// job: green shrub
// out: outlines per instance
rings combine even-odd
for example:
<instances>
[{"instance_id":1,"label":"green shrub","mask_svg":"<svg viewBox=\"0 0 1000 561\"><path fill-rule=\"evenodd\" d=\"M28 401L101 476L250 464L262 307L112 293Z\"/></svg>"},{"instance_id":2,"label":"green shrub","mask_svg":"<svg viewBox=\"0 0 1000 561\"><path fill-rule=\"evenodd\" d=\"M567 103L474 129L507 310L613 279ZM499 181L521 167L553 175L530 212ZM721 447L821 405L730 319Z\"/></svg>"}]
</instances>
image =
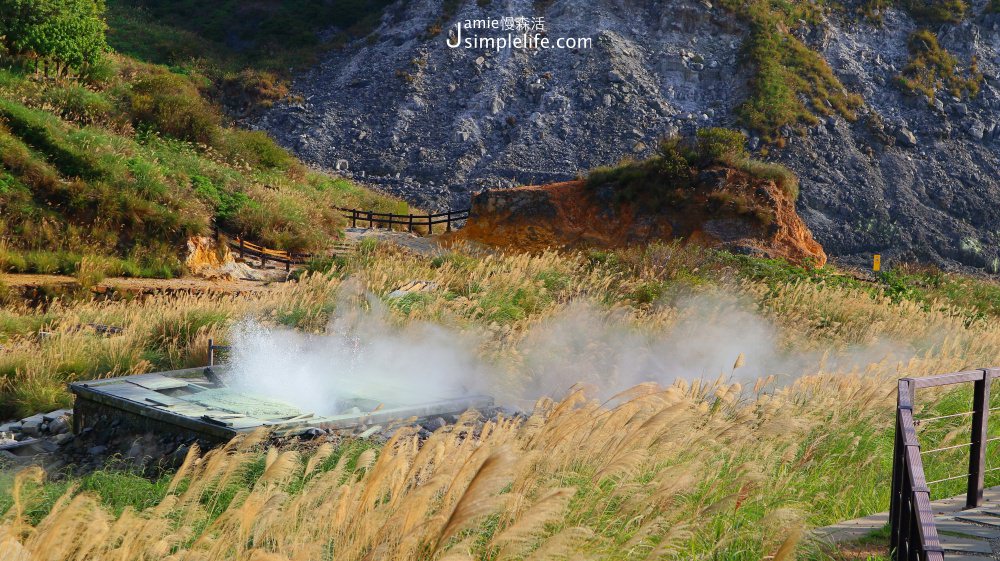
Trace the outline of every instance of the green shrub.
<instances>
[{"instance_id":1,"label":"green shrub","mask_svg":"<svg viewBox=\"0 0 1000 561\"><path fill-rule=\"evenodd\" d=\"M74 274L79 265L81 258L79 254L63 251L30 251L23 254L26 264L26 268L23 272L42 274Z\"/></svg>"},{"instance_id":2,"label":"green shrub","mask_svg":"<svg viewBox=\"0 0 1000 561\"><path fill-rule=\"evenodd\" d=\"M61 408L72 407L72 396L65 391L65 382L57 376L34 376L28 381L22 381L13 385L9 392L0 393L0 402L7 402L0 406L0 416L13 416L20 418L42 411L50 411Z\"/></svg>"},{"instance_id":3,"label":"green shrub","mask_svg":"<svg viewBox=\"0 0 1000 561\"><path fill-rule=\"evenodd\" d=\"M120 516L125 508L129 507L137 511L157 505L165 495L171 479L169 474L165 474L154 480L147 479L140 474L112 469L95 471L83 477L80 483L80 491L87 491L96 493L104 505L108 507L116 516Z\"/></svg>"},{"instance_id":4,"label":"green shrub","mask_svg":"<svg viewBox=\"0 0 1000 561\"><path fill-rule=\"evenodd\" d=\"M97 87L102 87L110 85L118 75L119 71L119 67L115 59L110 56L104 56L79 69L79 78L89 85Z\"/></svg>"},{"instance_id":5,"label":"green shrub","mask_svg":"<svg viewBox=\"0 0 1000 561\"><path fill-rule=\"evenodd\" d=\"M297 165L297 160L283 148L277 145L272 138L262 131L231 130L226 132L223 144L223 150L231 161L245 163L255 167L262 167L268 169L288 170Z\"/></svg>"},{"instance_id":6,"label":"green shrub","mask_svg":"<svg viewBox=\"0 0 1000 561\"><path fill-rule=\"evenodd\" d=\"M402 297L390 300L389 304L404 314L409 315L414 308L418 308L425 305L430 302L433 298L430 294L424 293L409 293Z\"/></svg>"},{"instance_id":7,"label":"green shrub","mask_svg":"<svg viewBox=\"0 0 1000 561\"><path fill-rule=\"evenodd\" d=\"M251 203L249 198L244 192L230 192L219 188L209 179L203 176L194 176L191 180L195 193L211 204L215 210L215 215L221 223L230 223L240 209Z\"/></svg>"},{"instance_id":8,"label":"green shrub","mask_svg":"<svg viewBox=\"0 0 1000 561\"><path fill-rule=\"evenodd\" d=\"M245 114L253 111L258 108L269 108L276 102L288 96L289 92L287 84L272 72L247 68L235 73L228 73L223 76L218 86L219 90L218 96L221 100L231 111Z\"/></svg>"},{"instance_id":9,"label":"green shrub","mask_svg":"<svg viewBox=\"0 0 1000 561\"><path fill-rule=\"evenodd\" d=\"M793 171L783 165L775 163L764 162L752 159L747 159L740 162L734 162L734 166L752 176L763 179L774 181L794 203L799 198L799 178Z\"/></svg>"},{"instance_id":10,"label":"green shrub","mask_svg":"<svg viewBox=\"0 0 1000 561\"><path fill-rule=\"evenodd\" d=\"M220 136L220 117L204 99L196 86L186 77L167 72L162 72L143 77L132 83L126 95L127 106L134 123L138 126L150 126L161 133L180 139L214 146Z\"/></svg>"},{"instance_id":11,"label":"green shrub","mask_svg":"<svg viewBox=\"0 0 1000 561\"><path fill-rule=\"evenodd\" d=\"M968 96L973 97L978 94L983 77L979 71L975 59L971 62L967 78L959 65L957 58L941 47L935 34L931 30L923 29L912 33L908 41L908 48L911 55L910 61L897 78L897 83L905 90L913 93L918 92L931 99L935 97L938 91L944 90L957 97Z\"/></svg>"},{"instance_id":12,"label":"green shrub","mask_svg":"<svg viewBox=\"0 0 1000 561\"><path fill-rule=\"evenodd\" d=\"M631 291L626 297L634 303L640 305L648 305L660 300L666 289L667 285L661 282L655 281L649 281L641 284Z\"/></svg>"},{"instance_id":13,"label":"green shrub","mask_svg":"<svg viewBox=\"0 0 1000 561\"><path fill-rule=\"evenodd\" d=\"M697 149L700 160L704 164L722 162L744 161L750 157L746 148L747 136L739 131L730 129L714 127L697 130Z\"/></svg>"},{"instance_id":14,"label":"green shrub","mask_svg":"<svg viewBox=\"0 0 1000 561\"><path fill-rule=\"evenodd\" d=\"M108 49L105 36L107 26L103 18L105 4L103 0L0 0L0 41L10 53L42 61L47 75L51 64L59 74L67 68L78 68L98 60Z\"/></svg>"},{"instance_id":15,"label":"green shrub","mask_svg":"<svg viewBox=\"0 0 1000 561\"><path fill-rule=\"evenodd\" d=\"M28 271L27 260L19 253L0 245L0 271L15 273L24 273Z\"/></svg>"},{"instance_id":16,"label":"green shrub","mask_svg":"<svg viewBox=\"0 0 1000 561\"><path fill-rule=\"evenodd\" d=\"M929 24L958 23L964 19L969 5L963 0L904 0L903 5L912 16L916 19Z\"/></svg>"},{"instance_id":17,"label":"green shrub","mask_svg":"<svg viewBox=\"0 0 1000 561\"><path fill-rule=\"evenodd\" d=\"M114 104L103 95L91 91L79 84L68 84L63 86L49 89L45 95L45 100L50 104L58 108L59 114L65 119L86 123L105 122L109 121L114 112Z\"/></svg>"}]
</instances>

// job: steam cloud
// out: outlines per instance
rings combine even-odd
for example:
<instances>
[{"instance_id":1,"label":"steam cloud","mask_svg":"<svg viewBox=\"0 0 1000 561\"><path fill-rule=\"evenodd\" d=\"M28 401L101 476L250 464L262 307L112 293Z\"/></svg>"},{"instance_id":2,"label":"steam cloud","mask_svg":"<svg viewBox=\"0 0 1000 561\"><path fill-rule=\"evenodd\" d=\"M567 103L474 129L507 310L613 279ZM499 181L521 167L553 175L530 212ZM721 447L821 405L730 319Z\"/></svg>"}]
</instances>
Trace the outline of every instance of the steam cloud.
<instances>
[{"instance_id":1,"label":"steam cloud","mask_svg":"<svg viewBox=\"0 0 1000 561\"><path fill-rule=\"evenodd\" d=\"M390 325L386 311L377 298L368 297L370 311L364 311L357 301L340 301L325 334L311 335L287 328L265 327L253 321L239 323L232 331L232 349L230 358L234 373L230 384L237 389L289 402L305 410L323 415L336 414L341 402L358 397L377 400L385 405L412 405L475 393L469 382L483 373L484 366L472 353L478 343L471 337L431 323L414 322L401 329Z\"/></svg>"},{"instance_id":2,"label":"steam cloud","mask_svg":"<svg viewBox=\"0 0 1000 561\"><path fill-rule=\"evenodd\" d=\"M692 379L701 377L713 379L721 375L746 380L773 374L787 379L826 366L847 369L887 359L903 360L914 354L912 348L886 343L839 353L832 358L819 352L801 353L782 350L779 328L737 299L718 296L694 296L678 303L673 320L661 330L637 329L625 311L607 311L579 301L534 327L519 343L513 364L491 365L475 354L482 341L474 334L424 322L410 322L403 326L393 325L382 303L374 296L357 296L343 298L324 335L311 335L285 328L265 327L250 321L235 326L232 334L234 386L253 393L281 399L318 414L333 414L342 401L361 396L391 405L408 405L471 394L489 394L501 402L525 406L542 395L559 397L578 382L593 386L602 397L650 380L668 384L679 378ZM732 367L741 353L745 364L737 371Z\"/></svg>"}]
</instances>

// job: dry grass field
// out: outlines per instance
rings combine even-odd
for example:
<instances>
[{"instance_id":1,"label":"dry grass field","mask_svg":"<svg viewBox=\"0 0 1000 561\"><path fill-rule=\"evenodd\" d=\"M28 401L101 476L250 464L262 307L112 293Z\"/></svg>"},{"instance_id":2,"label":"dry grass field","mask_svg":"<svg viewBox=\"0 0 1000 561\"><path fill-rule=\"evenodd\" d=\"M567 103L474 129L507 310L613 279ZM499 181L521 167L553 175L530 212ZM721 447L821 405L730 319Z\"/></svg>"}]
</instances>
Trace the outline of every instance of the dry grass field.
<instances>
[{"instance_id":1,"label":"dry grass field","mask_svg":"<svg viewBox=\"0 0 1000 561\"><path fill-rule=\"evenodd\" d=\"M501 402L525 404L531 415L478 425L471 420L444 427L422 442L407 428L384 445L352 440L344 444L266 449L259 433L210 452L192 451L182 468L152 480L110 469L79 478L51 482L33 469L0 477L0 559L337 559L753 559L832 558L839 554L808 538L808 529L884 509L887 505L895 379L1000 363L1000 327L990 307L995 284L949 278L917 290L914 278L869 285L824 272L781 269L776 264L669 245L616 253L517 255L481 255L459 249L434 259L366 243L356 255L254 299L228 295L155 296L131 301L57 301L43 309L7 305L0 313L0 375L6 416L69 403L63 384L72 379L204 364L207 339L226 341L231 325L246 318L320 334L352 317L378 315L381 329L403 333L417 325L441 325L473 354L487 385ZM689 348L687 337L725 360L725 370L688 372L648 366ZM434 281L438 290L387 300L387 293L413 279ZM953 392L930 397L924 406L938 412L960 409L964 396ZM117 337L100 337L78 326L92 322L123 326ZM54 334L41 340L33 335L41 327ZM699 326L730 326L721 331L703 331Z\"/></svg>"}]
</instances>

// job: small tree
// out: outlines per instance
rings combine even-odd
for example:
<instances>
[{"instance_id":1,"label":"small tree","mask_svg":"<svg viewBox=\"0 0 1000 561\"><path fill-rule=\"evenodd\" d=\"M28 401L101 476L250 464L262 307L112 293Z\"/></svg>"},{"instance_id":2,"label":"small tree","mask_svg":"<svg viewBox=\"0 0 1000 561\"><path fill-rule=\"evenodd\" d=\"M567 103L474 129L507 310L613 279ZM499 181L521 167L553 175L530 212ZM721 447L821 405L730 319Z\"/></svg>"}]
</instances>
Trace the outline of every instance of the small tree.
<instances>
[{"instance_id":1,"label":"small tree","mask_svg":"<svg viewBox=\"0 0 1000 561\"><path fill-rule=\"evenodd\" d=\"M97 61L109 49L105 35L107 26L103 18L105 7L104 0L0 0L0 39L7 51L14 55L34 60L37 66L39 62L43 63L47 75L50 62L60 75L67 68L78 69L83 66Z\"/></svg>"}]
</instances>

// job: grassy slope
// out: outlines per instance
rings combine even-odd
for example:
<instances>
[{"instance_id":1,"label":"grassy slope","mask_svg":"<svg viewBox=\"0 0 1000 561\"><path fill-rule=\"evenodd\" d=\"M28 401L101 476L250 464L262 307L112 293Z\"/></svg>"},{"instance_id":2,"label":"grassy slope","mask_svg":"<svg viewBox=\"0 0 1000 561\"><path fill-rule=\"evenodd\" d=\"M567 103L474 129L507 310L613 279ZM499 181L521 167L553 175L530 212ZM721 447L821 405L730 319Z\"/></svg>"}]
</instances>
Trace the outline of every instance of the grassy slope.
<instances>
[{"instance_id":1,"label":"grassy slope","mask_svg":"<svg viewBox=\"0 0 1000 561\"><path fill-rule=\"evenodd\" d=\"M56 82L41 79L15 66L0 72L0 271L74 274L85 256L106 274L169 277L183 272L179 259L187 236L210 233L213 222L225 230L244 234L269 246L308 251L321 249L340 233L341 220L333 206L356 206L403 210L404 204L308 170L261 133L230 130L212 107L202 99L196 78L173 74L162 68L119 56L112 57L101 79Z\"/></svg>"},{"instance_id":2,"label":"grassy slope","mask_svg":"<svg viewBox=\"0 0 1000 561\"><path fill-rule=\"evenodd\" d=\"M2 400L27 413L65 403L64 381L110 371L117 374L203 363L206 339L225 340L228 324L248 315L310 331L324 328L336 301L346 306L341 281L349 276L380 297L414 277L438 282L440 291L385 302L395 322L437 321L482 336L481 354L500 372L492 384L499 396L519 396L544 374L527 366L525 355L537 350L531 335L585 301L597 311L596 325L652 337L679 320L677 307L692 295L736 295L776 325L784 352L828 358L802 367L806 375L790 385L764 380L740 391L731 380L680 382L661 398L639 398L622 406L621 428L607 432L600 409L542 407L527 432L502 429L480 446L488 452L506 442L516 462L514 489L533 505L556 489L573 488L575 496L525 510L516 502L496 506L497 515L469 520L455 547L470 548L474 558L497 559L499 532L532 510L550 511L514 549L533 549L546 537L553 549L574 546L607 559L645 558L662 549L683 557L715 555L722 559L757 559L795 542L796 530L885 509L894 383L898 365L882 362L837 368L836 358L858 347L889 341L916 349L916 357L903 366L905 374L922 375L1000 362L1000 286L990 282L927 271L896 271L871 284L829 268L809 270L774 261L666 245L634 250L567 255L479 257L458 251L432 259L366 243L357 256L335 262L330 276L316 275L254 301L218 296L155 297L139 302L78 303L46 310L6 308L0 319L5 341L0 357L0 377L8 381ZM410 445L381 450L394 468L368 470L372 455L364 455L356 475L347 479L367 445L347 444L331 452L356 462L338 469L336 459L317 460L318 472L307 474L294 454L272 471L257 447L247 447L216 468L242 466L226 485L211 487L212 473L195 474L178 491L173 511L146 511L145 518L192 516L178 540L186 549L212 521L255 520L249 513L279 489L295 499L333 505L344 499L353 521L326 519L312 507L279 507L257 527L265 545L289 557L335 536L342 559L360 557L375 542L397 546L376 530L404 511L433 522L414 530L414 538L428 547L444 530L432 515L454 504L455 496L428 503L417 491L452 481L460 493L471 475L454 473L474 448L452 442L445 431L438 436L445 454L458 460L435 466L442 479L421 478L417 487L380 488L378 481L411 481L404 466L415 460ZM167 489L111 469L83 481L96 498L77 505L89 520L117 516L124 504L142 508L160 502ZM45 483L26 502L24 524L42 520L66 484ZM580 379L608 379L600 365L611 348L598 344L577 349ZM395 498L366 511L336 487L340 483ZM944 413L962 410L969 395L953 393L925 398L929 411ZM73 327L91 321L125 326L122 336L105 339ZM638 426L668 404L667 425ZM929 427L928 440L948 439L951 427ZM805 558L825 558L817 545L798 544ZM707 311L709 323L732 312L729 304ZM928 465L930 476L948 475L949 463ZM55 334L42 342L31 335L40 324ZM258 547L257 541L223 542L228 547ZM0 491L0 511L12 502Z\"/></svg>"}]
</instances>

